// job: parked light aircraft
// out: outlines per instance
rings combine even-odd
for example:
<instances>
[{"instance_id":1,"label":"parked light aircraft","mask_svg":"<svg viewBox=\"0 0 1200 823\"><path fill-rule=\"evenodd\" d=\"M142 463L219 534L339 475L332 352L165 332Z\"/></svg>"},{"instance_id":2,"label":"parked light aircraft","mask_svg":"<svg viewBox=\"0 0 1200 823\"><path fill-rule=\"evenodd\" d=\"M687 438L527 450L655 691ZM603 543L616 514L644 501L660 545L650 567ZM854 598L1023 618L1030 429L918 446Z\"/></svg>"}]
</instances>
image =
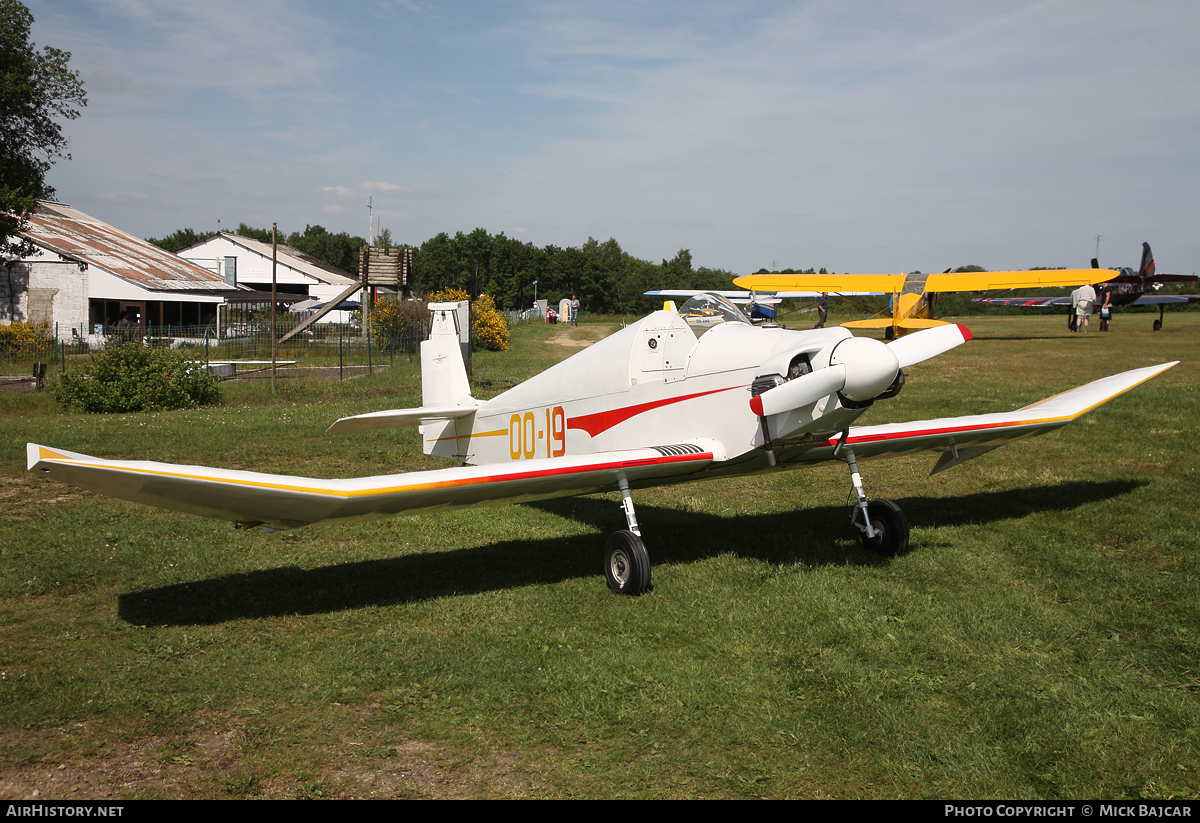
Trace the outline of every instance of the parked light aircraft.
<instances>
[{"instance_id":1,"label":"parked light aircraft","mask_svg":"<svg viewBox=\"0 0 1200 823\"><path fill-rule=\"evenodd\" d=\"M1090 269L1058 269L1050 270L987 272L947 272L930 274L755 274L736 278L733 283L743 288L769 292L781 289L809 289L844 297L853 292L881 292L891 295L891 313L889 317L879 317L843 323L846 328L883 329L886 338L891 339L910 332L946 325L947 321L935 317L938 294L945 292L993 291L1004 289L1076 286L1095 281L1098 273Z\"/></svg>"},{"instance_id":2,"label":"parked light aircraft","mask_svg":"<svg viewBox=\"0 0 1200 823\"><path fill-rule=\"evenodd\" d=\"M854 495L852 520L866 546L891 555L907 549L910 527L900 507L888 500L867 501L858 467L859 459L925 452L938 454L934 472L965 462L1006 443L1056 429L1175 365L1170 362L1104 378L1016 411L873 426L852 425L874 403L895 396L904 384L903 369L971 340L970 331L956 324L925 330L887 344L837 328L801 331L755 327L730 304L725 307L730 319L697 336L671 304L487 402L473 399L459 348L456 303L434 303L432 332L421 348L423 406L344 417L329 428L335 432L418 425L425 452L457 461L461 466L385 476L330 480L139 461L109 460L29 443L28 467L53 479L134 502L232 521L241 526L286 529L320 522L351 521L426 511L620 490L626 526L607 540L604 567L608 585L617 593L640 594L651 585L650 563L635 514L632 491L659 485L788 469L830 460L846 462Z\"/></svg>"},{"instance_id":3,"label":"parked light aircraft","mask_svg":"<svg viewBox=\"0 0 1200 823\"><path fill-rule=\"evenodd\" d=\"M1162 328L1165 305L1200 302L1200 295L1164 295L1152 294L1157 284L1171 282L1195 282L1199 279L1196 275L1158 274L1149 244L1144 242L1141 262L1138 272L1129 267L1106 270L1104 275L1095 276L1107 276L1107 271L1117 271L1119 275L1103 282L1097 282L1095 289L1100 297L1097 301L1097 311L1103 300L1102 296L1106 290L1111 293L1110 306L1141 305L1159 305L1160 317L1153 321L1152 327L1155 332ZM1071 306L1070 296L1040 297L1029 295L987 298L976 301L984 304L1036 308L1052 306ZM1098 259L1092 258L1092 270L1099 270Z\"/></svg>"}]
</instances>

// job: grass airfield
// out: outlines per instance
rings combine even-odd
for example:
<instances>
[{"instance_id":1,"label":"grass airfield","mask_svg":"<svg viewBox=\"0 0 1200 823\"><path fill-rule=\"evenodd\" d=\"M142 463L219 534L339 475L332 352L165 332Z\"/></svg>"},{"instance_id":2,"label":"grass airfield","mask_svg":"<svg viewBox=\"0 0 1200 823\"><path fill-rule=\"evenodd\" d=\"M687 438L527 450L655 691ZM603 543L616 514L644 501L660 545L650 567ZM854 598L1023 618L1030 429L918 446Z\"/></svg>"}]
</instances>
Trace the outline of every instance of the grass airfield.
<instances>
[{"instance_id":1,"label":"grass airfield","mask_svg":"<svg viewBox=\"0 0 1200 823\"><path fill-rule=\"evenodd\" d=\"M1155 334L1146 315L1117 315L1112 333L1067 334L1062 316L965 318L977 339L911 370L904 393L867 411L863 424L1014 409L1108 374L1176 359L1181 365L1054 434L1010 445L931 478L934 455L862 463L868 495L896 499L913 525L911 553L889 560L864 551L848 522L849 478L844 465L644 491L634 498L654 567L654 590L639 599L611 596L600 571L603 542L623 521L616 494L266 534L111 500L32 477L23 468L27 440L98 455L341 477L444 466L422 454L414 429L324 436L337 416L420 404L419 365L404 359L368 378L338 383L283 379L275 396L264 381L230 383L222 407L169 413L90 416L61 413L43 396L0 395L6 434L0 449L0 792L3 798L302 798L381 797L1196 798L1200 793L1200 423L1200 313L1177 313ZM616 329L610 318L573 329L520 325L508 353L477 353L473 372L483 398L580 350L574 345Z\"/></svg>"}]
</instances>

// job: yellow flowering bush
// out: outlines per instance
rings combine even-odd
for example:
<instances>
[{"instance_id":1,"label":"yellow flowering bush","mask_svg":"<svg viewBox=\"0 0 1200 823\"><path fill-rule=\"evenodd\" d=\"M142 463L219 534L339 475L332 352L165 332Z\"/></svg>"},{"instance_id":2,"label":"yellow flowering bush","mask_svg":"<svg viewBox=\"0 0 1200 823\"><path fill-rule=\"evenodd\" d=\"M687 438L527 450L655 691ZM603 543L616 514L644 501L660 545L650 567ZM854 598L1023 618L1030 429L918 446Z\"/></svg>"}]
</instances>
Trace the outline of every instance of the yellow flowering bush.
<instances>
[{"instance_id":1,"label":"yellow flowering bush","mask_svg":"<svg viewBox=\"0 0 1200 823\"><path fill-rule=\"evenodd\" d=\"M507 351L509 347L510 332L506 318L496 310L493 299L488 294L481 294L472 307L472 331L477 344L490 350L499 351Z\"/></svg>"},{"instance_id":2,"label":"yellow flowering bush","mask_svg":"<svg viewBox=\"0 0 1200 823\"><path fill-rule=\"evenodd\" d=\"M434 293L429 297L428 302L436 303L441 302L456 302L470 299L467 291L456 288L447 288Z\"/></svg>"},{"instance_id":3,"label":"yellow flowering bush","mask_svg":"<svg viewBox=\"0 0 1200 823\"><path fill-rule=\"evenodd\" d=\"M496 310L493 299L488 294L481 294L472 304L472 332L476 345L494 351L507 351L509 347L510 332L506 318ZM429 302L454 302L470 299L467 291L455 288L448 288L437 292L429 297Z\"/></svg>"},{"instance_id":4,"label":"yellow flowering bush","mask_svg":"<svg viewBox=\"0 0 1200 823\"><path fill-rule=\"evenodd\" d=\"M52 356L55 345L48 323L35 324L31 322L14 322L7 325L0 325L0 355L17 360L31 360L39 356Z\"/></svg>"},{"instance_id":5,"label":"yellow flowering bush","mask_svg":"<svg viewBox=\"0 0 1200 823\"><path fill-rule=\"evenodd\" d=\"M400 301L386 297L377 299L369 314L370 333L380 345L396 348L407 344L421 328L427 318L427 311L423 301Z\"/></svg>"}]
</instances>

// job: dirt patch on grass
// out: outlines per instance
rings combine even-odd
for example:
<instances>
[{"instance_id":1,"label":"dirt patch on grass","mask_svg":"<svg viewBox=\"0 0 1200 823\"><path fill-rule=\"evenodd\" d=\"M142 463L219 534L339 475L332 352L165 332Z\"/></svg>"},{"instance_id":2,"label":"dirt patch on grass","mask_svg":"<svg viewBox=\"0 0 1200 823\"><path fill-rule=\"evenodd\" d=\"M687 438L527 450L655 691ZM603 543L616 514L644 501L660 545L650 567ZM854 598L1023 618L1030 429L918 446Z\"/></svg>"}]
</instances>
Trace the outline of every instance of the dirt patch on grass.
<instances>
[{"instance_id":1,"label":"dirt patch on grass","mask_svg":"<svg viewBox=\"0 0 1200 823\"><path fill-rule=\"evenodd\" d=\"M543 342L550 344L580 348L588 347L609 334L609 330L602 326L582 326L572 327L561 327L556 335Z\"/></svg>"},{"instance_id":2,"label":"dirt patch on grass","mask_svg":"<svg viewBox=\"0 0 1200 823\"><path fill-rule=\"evenodd\" d=\"M36 383L32 377L24 377L0 376L0 393L28 394L36 392Z\"/></svg>"},{"instance_id":3,"label":"dirt patch on grass","mask_svg":"<svg viewBox=\"0 0 1200 823\"><path fill-rule=\"evenodd\" d=\"M138 737L113 749L113 739L86 723L32 732L0 731L0 748L9 751L41 752L36 763L0 767L0 800L116 800L145 798L368 799L403 798L453 799L541 797L532 775L540 766L519 752L461 752L448 745L398 737L385 728L346 730L339 741L318 746L299 764L277 728L260 728L231 712L220 716L207 715L187 734ZM93 754L102 737L105 754ZM290 765L281 772L280 762ZM61 755L62 748L75 750Z\"/></svg>"}]
</instances>

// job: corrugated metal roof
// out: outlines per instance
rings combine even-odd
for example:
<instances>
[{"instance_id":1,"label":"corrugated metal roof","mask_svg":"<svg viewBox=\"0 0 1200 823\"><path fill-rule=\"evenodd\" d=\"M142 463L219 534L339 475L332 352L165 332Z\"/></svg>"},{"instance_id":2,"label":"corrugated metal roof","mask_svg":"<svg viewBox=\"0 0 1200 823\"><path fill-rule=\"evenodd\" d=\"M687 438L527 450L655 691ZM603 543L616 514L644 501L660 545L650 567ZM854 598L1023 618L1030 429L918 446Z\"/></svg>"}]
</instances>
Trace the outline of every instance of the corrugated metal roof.
<instances>
[{"instance_id":1,"label":"corrugated metal roof","mask_svg":"<svg viewBox=\"0 0 1200 823\"><path fill-rule=\"evenodd\" d=\"M221 277L179 257L122 231L65 204L40 201L36 212L28 218L29 229L21 233L38 246L99 268L140 287L154 291L219 290L227 288Z\"/></svg>"}]
</instances>

